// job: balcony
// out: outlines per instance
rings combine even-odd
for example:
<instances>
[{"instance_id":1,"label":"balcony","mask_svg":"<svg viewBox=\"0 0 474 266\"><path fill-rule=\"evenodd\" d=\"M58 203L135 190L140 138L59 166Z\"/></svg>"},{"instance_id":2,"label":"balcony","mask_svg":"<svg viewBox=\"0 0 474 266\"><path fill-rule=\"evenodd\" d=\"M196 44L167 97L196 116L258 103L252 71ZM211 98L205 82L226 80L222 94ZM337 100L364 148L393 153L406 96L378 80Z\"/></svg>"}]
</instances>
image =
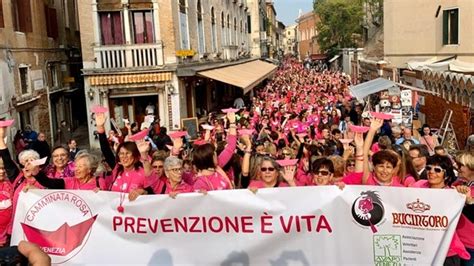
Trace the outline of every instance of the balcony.
<instances>
[{"instance_id":1,"label":"balcony","mask_svg":"<svg viewBox=\"0 0 474 266\"><path fill-rule=\"evenodd\" d=\"M237 60L239 56L238 53L238 46L236 45L227 45L229 46L224 46L224 50L223 57L224 60Z\"/></svg>"},{"instance_id":2,"label":"balcony","mask_svg":"<svg viewBox=\"0 0 474 266\"><path fill-rule=\"evenodd\" d=\"M96 68L112 69L117 68L141 68L163 66L164 62L163 57L163 46L161 42L157 44L145 44L123 45L114 45L95 47L94 50L95 57L97 61Z\"/></svg>"}]
</instances>

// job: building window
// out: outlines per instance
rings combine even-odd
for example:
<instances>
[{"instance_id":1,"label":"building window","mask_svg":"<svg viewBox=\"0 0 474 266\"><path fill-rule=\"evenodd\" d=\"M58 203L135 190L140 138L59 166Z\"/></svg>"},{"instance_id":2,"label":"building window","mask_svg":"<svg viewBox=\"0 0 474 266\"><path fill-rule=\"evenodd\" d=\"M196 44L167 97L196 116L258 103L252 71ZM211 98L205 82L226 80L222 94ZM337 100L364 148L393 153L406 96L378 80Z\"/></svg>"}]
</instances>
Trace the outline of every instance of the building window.
<instances>
[{"instance_id":1,"label":"building window","mask_svg":"<svg viewBox=\"0 0 474 266\"><path fill-rule=\"evenodd\" d=\"M225 17L223 11L221 14L221 32L222 44L224 47L227 43L226 39L227 40L225 24Z\"/></svg>"},{"instance_id":2,"label":"building window","mask_svg":"<svg viewBox=\"0 0 474 266\"><path fill-rule=\"evenodd\" d=\"M201 0L198 0L197 3L197 21L198 41L198 49L200 54L203 54L205 51L204 32L203 20L201 19L203 18L202 9Z\"/></svg>"},{"instance_id":3,"label":"building window","mask_svg":"<svg viewBox=\"0 0 474 266\"><path fill-rule=\"evenodd\" d=\"M101 30L102 45L116 45L123 44L124 42L122 25L122 21L121 12L117 11L112 11L108 12L99 12L99 15Z\"/></svg>"},{"instance_id":4,"label":"building window","mask_svg":"<svg viewBox=\"0 0 474 266\"><path fill-rule=\"evenodd\" d=\"M2 2L4 1L0 0L0 28L4 28L4 23L3 8L3 4Z\"/></svg>"},{"instance_id":5,"label":"building window","mask_svg":"<svg viewBox=\"0 0 474 266\"><path fill-rule=\"evenodd\" d=\"M51 81L50 86L54 88L55 87L59 87L59 80L58 76L57 65L51 65L49 68L51 79Z\"/></svg>"},{"instance_id":6,"label":"building window","mask_svg":"<svg viewBox=\"0 0 474 266\"><path fill-rule=\"evenodd\" d=\"M51 38L56 39L59 37L58 30L57 13L55 8L51 8L46 5L44 7L46 20L46 24L47 36Z\"/></svg>"},{"instance_id":7,"label":"building window","mask_svg":"<svg viewBox=\"0 0 474 266\"><path fill-rule=\"evenodd\" d=\"M32 17L31 10L30 1L18 0L11 0L12 16L13 28L15 31L24 32L32 32Z\"/></svg>"},{"instance_id":8,"label":"building window","mask_svg":"<svg viewBox=\"0 0 474 266\"><path fill-rule=\"evenodd\" d=\"M132 17L132 24L133 22L132 28L134 36L134 43L138 44L149 43L154 43L153 26L153 14L151 10L144 11L131 11Z\"/></svg>"},{"instance_id":9,"label":"building window","mask_svg":"<svg viewBox=\"0 0 474 266\"><path fill-rule=\"evenodd\" d=\"M188 49L190 48L189 44L188 33L187 9L186 0L179 0L179 12L180 28L181 48L182 49Z\"/></svg>"},{"instance_id":10,"label":"building window","mask_svg":"<svg viewBox=\"0 0 474 266\"><path fill-rule=\"evenodd\" d=\"M29 79L29 70L27 66L20 66L19 69L20 87L21 93L22 95L31 93L30 92Z\"/></svg>"},{"instance_id":11,"label":"building window","mask_svg":"<svg viewBox=\"0 0 474 266\"><path fill-rule=\"evenodd\" d=\"M217 50L217 46L216 29L216 21L214 7L211 7L211 38L212 48L212 52L216 52Z\"/></svg>"},{"instance_id":12,"label":"building window","mask_svg":"<svg viewBox=\"0 0 474 266\"><path fill-rule=\"evenodd\" d=\"M449 10L444 10L443 13L443 45L448 45L459 44L459 9L451 9Z\"/></svg>"}]
</instances>

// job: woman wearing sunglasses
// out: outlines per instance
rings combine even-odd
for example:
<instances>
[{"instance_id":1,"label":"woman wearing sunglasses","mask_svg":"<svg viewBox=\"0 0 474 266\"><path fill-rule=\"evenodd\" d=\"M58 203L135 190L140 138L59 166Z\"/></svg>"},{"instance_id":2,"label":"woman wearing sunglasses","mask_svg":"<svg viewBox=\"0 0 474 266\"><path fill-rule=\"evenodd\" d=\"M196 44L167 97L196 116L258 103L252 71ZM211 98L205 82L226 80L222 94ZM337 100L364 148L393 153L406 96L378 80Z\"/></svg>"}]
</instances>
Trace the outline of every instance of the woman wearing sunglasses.
<instances>
[{"instance_id":1,"label":"woman wearing sunglasses","mask_svg":"<svg viewBox=\"0 0 474 266\"><path fill-rule=\"evenodd\" d=\"M426 167L427 173L427 180L420 180L414 183L412 187L422 188L443 189L450 189L451 182L452 184L456 178L454 172L452 163L450 159L446 156L435 155L428 158ZM449 249L445 263L445 265L460 265L460 259L469 259L470 257L469 253L466 250L457 233L455 233L451 242L450 249Z\"/></svg>"},{"instance_id":2,"label":"woman wearing sunglasses","mask_svg":"<svg viewBox=\"0 0 474 266\"><path fill-rule=\"evenodd\" d=\"M295 177L296 166L288 166L284 168L282 172L280 172L281 168L275 160L270 157L263 157L257 167L256 175L250 183L248 187L252 190L253 189L265 188L280 187L296 186L294 175Z\"/></svg>"},{"instance_id":3,"label":"woman wearing sunglasses","mask_svg":"<svg viewBox=\"0 0 474 266\"><path fill-rule=\"evenodd\" d=\"M316 160L312 163L312 174L309 176L311 177L308 183L308 185L316 186L331 185L333 184L334 172L334 167L333 162L329 159L325 158L321 158Z\"/></svg>"}]
</instances>

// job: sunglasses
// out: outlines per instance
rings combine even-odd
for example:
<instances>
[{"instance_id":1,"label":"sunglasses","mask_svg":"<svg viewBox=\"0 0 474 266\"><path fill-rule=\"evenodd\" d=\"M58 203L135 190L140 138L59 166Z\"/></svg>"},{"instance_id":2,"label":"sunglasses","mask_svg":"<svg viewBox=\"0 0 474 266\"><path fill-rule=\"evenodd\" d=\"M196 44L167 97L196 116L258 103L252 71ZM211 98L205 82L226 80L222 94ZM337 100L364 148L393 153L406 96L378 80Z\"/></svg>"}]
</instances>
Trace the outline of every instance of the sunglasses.
<instances>
[{"instance_id":1,"label":"sunglasses","mask_svg":"<svg viewBox=\"0 0 474 266\"><path fill-rule=\"evenodd\" d=\"M260 168L261 172L266 172L267 171L271 172L275 171L275 168L273 167L262 167Z\"/></svg>"},{"instance_id":2,"label":"sunglasses","mask_svg":"<svg viewBox=\"0 0 474 266\"><path fill-rule=\"evenodd\" d=\"M321 176L326 176L330 175L330 172L326 170L322 170L318 171L315 173Z\"/></svg>"},{"instance_id":3,"label":"sunglasses","mask_svg":"<svg viewBox=\"0 0 474 266\"><path fill-rule=\"evenodd\" d=\"M446 170L438 166L427 165L425 168L428 172L432 170L433 169L436 173L440 173L445 171Z\"/></svg>"},{"instance_id":4,"label":"sunglasses","mask_svg":"<svg viewBox=\"0 0 474 266\"><path fill-rule=\"evenodd\" d=\"M347 164L347 167L354 167L355 165L355 163L351 163Z\"/></svg>"},{"instance_id":5,"label":"sunglasses","mask_svg":"<svg viewBox=\"0 0 474 266\"><path fill-rule=\"evenodd\" d=\"M284 153L286 152L282 153L282 155L287 156L291 156L291 153Z\"/></svg>"}]
</instances>

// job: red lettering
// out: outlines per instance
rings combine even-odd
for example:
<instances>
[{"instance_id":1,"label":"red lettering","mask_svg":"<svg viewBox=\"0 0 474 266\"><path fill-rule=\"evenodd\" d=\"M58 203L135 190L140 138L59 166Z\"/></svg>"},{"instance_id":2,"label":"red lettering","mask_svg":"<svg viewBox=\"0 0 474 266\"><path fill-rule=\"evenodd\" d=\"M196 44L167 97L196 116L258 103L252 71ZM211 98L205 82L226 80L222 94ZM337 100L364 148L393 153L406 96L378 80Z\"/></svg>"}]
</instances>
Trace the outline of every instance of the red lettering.
<instances>
[{"instance_id":1,"label":"red lettering","mask_svg":"<svg viewBox=\"0 0 474 266\"><path fill-rule=\"evenodd\" d=\"M123 224L123 220L122 217L118 216L114 216L113 219L113 230L116 231L117 231L117 226L119 226Z\"/></svg>"},{"instance_id":2,"label":"red lettering","mask_svg":"<svg viewBox=\"0 0 474 266\"><path fill-rule=\"evenodd\" d=\"M253 225L253 220L251 216L243 216L239 218L241 218L242 230L243 233L253 233L254 231L252 227Z\"/></svg>"},{"instance_id":3,"label":"red lettering","mask_svg":"<svg viewBox=\"0 0 474 266\"><path fill-rule=\"evenodd\" d=\"M215 216L211 216L209 220L209 227L212 232L218 233L222 231L223 229L223 223L220 217ZM217 221L217 227L214 227L215 224L214 221Z\"/></svg>"},{"instance_id":4,"label":"red lettering","mask_svg":"<svg viewBox=\"0 0 474 266\"><path fill-rule=\"evenodd\" d=\"M300 223L299 216L296 216L295 218L296 228L297 232L301 232L301 227Z\"/></svg>"},{"instance_id":5,"label":"red lettering","mask_svg":"<svg viewBox=\"0 0 474 266\"><path fill-rule=\"evenodd\" d=\"M166 233L170 233L173 232L171 221L171 219L167 218L165 219L161 219L160 222L162 228L162 232Z\"/></svg>"},{"instance_id":6,"label":"red lettering","mask_svg":"<svg viewBox=\"0 0 474 266\"><path fill-rule=\"evenodd\" d=\"M177 218L174 218L174 222L176 230L176 232L180 232L180 227L182 231L186 233L188 232L187 218L185 217L183 217L183 221Z\"/></svg>"},{"instance_id":7,"label":"red lettering","mask_svg":"<svg viewBox=\"0 0 474 266\"><path fill-rule=\"evenodd\" d=\"M125 217L124 226L125 224L125 232L128 232L129 227L131 229L129 230L133 233L135 233L135 230L133 226L134 226L135 222L134 218L132 217Z\"/></svg>"},{"instance_id":8,"label":"red lettering","mask_svg":"<svg viewBox=\"0 0 474 266\"><path fill-rule=\"evenodd\" d=\"M321 215L318 222L316 229L316 232L320 232L322 230L320 229L325 229L330 233L332 233L332 229L329 223L324 215Z\"/></svg>"},{"instance_id":9,"label":"red lettering","mask_svg":"<svg viewBox=\"0 0 474 266\"><path fill-rule=\"evenodd\" d=\"M293 222L293 216L290 216L288 220L288 223L285 222L285 217L281 216L280 217L280 222L283 229L285 233L289 233L289 232L291 228L291 226Z\"/></svg>"},{"instance_id":10,"label":"red lettering","mask_svg":"<svg viewBox=\"0 0 474 266\"><path fill-rule=\"evenodd\" d=\"M225 223L225 230L228 234L230 232L230 228L232 228L235 233L239 233L239 227L238 218L236 217L232 217L234 218L233 222L230 217L224 217Z\"/></svg>"},{"instance_id":11,"label":"red lettering","mask_svg":"<svg viewBox=\"0 0 474 266\"><path fill-rule=\"evenodd\" d=\"M266 233L270 234L273 233L272 226L272 216L268 215L265 215L261 217L261 233ZM269 227L268 229L266 228Z\"/></svg>"},{"instance_id":12,"label":"red lettering","mask_svg":"<svg viewBox=\"0 0 474 266\"><path fill-rule=\"evenodd\" d=\"M137 233L141 234L145 234L148 232L145 230L142 231L141 228L145 228L146 224L145 225L146 219L141 217L140 217L138 218L137 219Z\"/></svg>"},{"instance_id":13,"label":"red lettering","mask_svg":"<svg viewBox=\"0 0 474 266\"><path fill-rule=\"evenodd\" d=\"M195 233L199 233L203 231L195 228L199 221L199 217L189 217L189 219L190 219L192 223L191 222L190 232Z\"/></svg>"},{"instance_id":14,"label":"red lettering","mask_svg":"<svg viewBox=\"0 0 474 266\"><path fill-rule=\"evenodd\" d=\"M316 216L314 215L305 215L300 217L302 218L300 219L306 220L306 224L308 232L311 232L312 230L311 220L316 218Z\"/></svg>"},{"instance_id":15,"label":"red lettering","mask_svg":"<svg viewBox=\"0 0 474 266\"><path fill-rule=\"evenodd\" d=\"M158 230L158 220L156 219L147 219L148 221L148 225L152 233L156 233Z\"/></svg>"}]
</instances>

